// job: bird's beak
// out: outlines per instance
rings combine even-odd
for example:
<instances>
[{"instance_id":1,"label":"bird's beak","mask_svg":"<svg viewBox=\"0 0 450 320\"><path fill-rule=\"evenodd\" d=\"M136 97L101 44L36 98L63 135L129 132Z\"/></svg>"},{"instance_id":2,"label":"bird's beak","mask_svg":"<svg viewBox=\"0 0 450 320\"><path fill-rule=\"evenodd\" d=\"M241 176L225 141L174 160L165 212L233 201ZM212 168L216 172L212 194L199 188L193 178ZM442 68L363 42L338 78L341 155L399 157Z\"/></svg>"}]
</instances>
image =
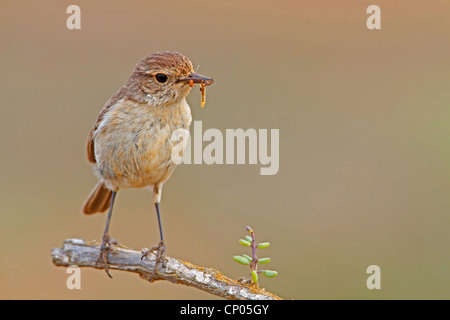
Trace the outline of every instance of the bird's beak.
<instances>
[{"instance_id":1,"label":"bird's beak","mask_svg":"<svg viewBox=\"0 0 450 320\"><path fill-rule=\"evenodd\" d=\"M189 82L190 86L192 87L194 84L199 83L200 83L206 86L210 85L214 82L213 78L209 78L205 76L198 74L194 72L192 72L187 76L181 79L178 81Z\"/></svg>"}]
</instances>

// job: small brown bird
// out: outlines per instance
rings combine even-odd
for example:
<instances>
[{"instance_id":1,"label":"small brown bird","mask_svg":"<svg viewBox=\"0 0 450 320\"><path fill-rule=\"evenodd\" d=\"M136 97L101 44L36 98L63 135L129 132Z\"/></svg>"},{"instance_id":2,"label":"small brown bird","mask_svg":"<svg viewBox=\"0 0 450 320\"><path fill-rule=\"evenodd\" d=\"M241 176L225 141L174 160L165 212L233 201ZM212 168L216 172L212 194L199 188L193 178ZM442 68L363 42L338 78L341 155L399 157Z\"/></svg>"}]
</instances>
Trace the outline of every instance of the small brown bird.
<instances>
[{"instance_id":1,"label":"small brown bird","mask_svg":"<svg viewBox=\"0 0 450 320\"><path fill-rule=\"evenodd\" d=\"M83 207L83 213L90 214L109 210L99 257L97 263L104 264L105 270L109 276L107 256L107 251L111 244L111 238L108 233L112 211L116 194L120 188L136 188L149 187L153 192L160 233L160 243L143 254L142 259L150 252L156 251L156 265L164 261L166 246L164 240L159 207L163 185L170 177L177 165L171 160L172 150L175 143L171 140L172 132L178 129L189 129L192 119L190 108L185 99L194 85L200 83L202 88L213 83L213 79L195 73L191 61L182 54L174 52L158 52L143 59L138 63L125 85L107 101L89 135L87 145L88 160L92 163L99 182L90 194Z\"/></svg>"}]
</instances>

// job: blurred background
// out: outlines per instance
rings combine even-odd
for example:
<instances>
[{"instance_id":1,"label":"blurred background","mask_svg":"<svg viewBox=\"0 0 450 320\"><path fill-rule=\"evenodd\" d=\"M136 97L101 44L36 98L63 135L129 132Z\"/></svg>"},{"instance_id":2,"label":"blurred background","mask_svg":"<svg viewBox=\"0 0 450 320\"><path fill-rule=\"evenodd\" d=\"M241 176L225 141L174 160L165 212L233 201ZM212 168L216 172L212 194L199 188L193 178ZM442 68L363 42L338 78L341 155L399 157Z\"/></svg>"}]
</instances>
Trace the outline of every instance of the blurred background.
<instances>
[{"instance_id":1,"label":"blurred background","mask_svg":"<svg viewBox=\"0 0 450 320\"><path fill-rule=\"evenodd\" d=\"M82 269L81 291L66 289L67 270L53 266L50 256L52 247L61 247L65 238L101 239L107 215L84 216L80 208L97 181L87 160L85 144L89 132L105 102L124 84L138 60L157 51L175 50L188 56L200 73L214 77L216 83L207 89L207 105L201 110L199 89L193 90L188 98L194 119L203 121L203 129L280 129L280 169L275 176L260 176L260 165L181 165L164 187L161 213L170 256L217 269L234 279L249 275L247 268L234 262L231 256L247 252L238 242L249 224L255 231L258 241L270 241L273 245L258 254L273 258L267 268L279 271L277 279L261 279L261 286L287 299L450 299L449 267L450 155L450 68L449 1L220 1L38 1L1 0L0 5L0 262L0 299L218 299L196 289L164 282L148 283L131 274L112 270L113 280L97 269ZM118 194L110 230L113 237L132 248L151 247L158 242L158 227L151 195L147 190L121 190ZM366 26L367 7L373 3L381 6L381 30L369 31ZM366 289L366 267L375 264L381 268L381 290ZM73 3L81 7L81 30L66 29L67 7Z\"/></svg>"}]
</instances>

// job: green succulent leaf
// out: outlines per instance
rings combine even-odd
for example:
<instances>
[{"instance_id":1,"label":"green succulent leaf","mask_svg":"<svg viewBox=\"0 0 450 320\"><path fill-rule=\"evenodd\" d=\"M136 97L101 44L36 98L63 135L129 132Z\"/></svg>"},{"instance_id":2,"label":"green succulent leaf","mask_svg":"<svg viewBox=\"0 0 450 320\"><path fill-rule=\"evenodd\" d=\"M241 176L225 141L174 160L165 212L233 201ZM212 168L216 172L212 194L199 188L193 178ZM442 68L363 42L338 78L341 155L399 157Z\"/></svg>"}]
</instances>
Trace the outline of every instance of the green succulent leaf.
<instances>
[{"instance_id":1,"label":"green succulent leaf","mask_svg":"<svg viewBox=\"0 0 450 320\"><path fill-rule=\"evenodd\" d=\"M260 243L256 246L261 249L266 248L270 246L270 243L268 242L263 242L265 243Z\"/></svg>"},{"instance_id":2,"label":"green succulent leaf","mask_svg":"<svg viewBox=\"0 0 450 320\"><path fill-rule=\"evenodd\" d=\"M253 282L254 283L258 283L258 275L256 271L254 270L252 270L251 273L252 278Z\"/></svg>"},{"instance_id":3,"label":"green succulent leaf","mask_svg":"<svg viewBox=\"0 0 450 320\"><path fill-rule=\"evenodd\" d=\"M241 245L249 247L250 245L251 247L251 242L248 241L243 239L240 239L239 242Z\"/></svg>"},{"instance_id":4,"label":"green succulent leaf","mask_svg":"<svg viewBox=\"0 0 450 320\"><path fill-rule=\"evenodd\" d=\"M249 256L245 254L243 254L241 255L250 261L248 262L252 262L253 259Z\"/></svg>"},{"instance_id":5,"label":"green succulent leaf","mask_svg":"<svg viewBox=\"0 0 450 320\"><path fill-rule=\"evenodd\" d=\"M246 257L240 256L233 256L233 259L237 262L244 265L249 265L250 263L250 262Z\"/></svg>"},{"instance_id":6,"label":"green succulent leaf","mask_svg":"<svg viewBox=\"0 0 450 320\"><path fill-rule=\"evenodd\" d=\"M251 237L247 235L246 234L245 239L251 243L252 241L252 237Z\"/></svg>"},{"instance_id":7,"label":"green succulent leaf","mask_svg":"<svg viewBox=\"0 0 450 320\"><path fill-rule=\"evenodd\" d=\"M277 271L267 270L262 270L262 274L267 277L270 278L276 277L278 274L278 272Z\"/></svg>"},{"instance_id":8,"label":"green succulent leaf","mask_svg":"<svg viewBox=\"0 0 450 320\"><path fill-rule=\"evenodd\" d=\"M258 262L262 264L269 263L271 260L271 258L261 258L257 260L259 261Z\"/></svg>"}]
</instances>

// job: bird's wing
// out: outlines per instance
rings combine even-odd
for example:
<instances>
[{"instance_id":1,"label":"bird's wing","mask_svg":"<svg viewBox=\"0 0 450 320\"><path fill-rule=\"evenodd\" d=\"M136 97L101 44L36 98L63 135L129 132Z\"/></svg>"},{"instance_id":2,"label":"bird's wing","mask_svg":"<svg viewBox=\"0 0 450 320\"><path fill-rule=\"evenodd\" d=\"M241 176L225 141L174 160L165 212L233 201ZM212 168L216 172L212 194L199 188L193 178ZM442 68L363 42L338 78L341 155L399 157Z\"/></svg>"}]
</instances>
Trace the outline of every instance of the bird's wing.
<instances>
[{"instance_id":1,"label":"bird's wing","mask_svg":"<svg viewBox=\"0 0 450 320\"><path fill-rule=\"evenodd\" d=\"M123 88L120 90L114 95L109 99L101 111L96 122L92 128L88 136L87 143L87 153L88 161L92 163L96 163L95 153L94 134L96 130L97 130L105 115L111 107L112 106L116 104L123 96Z\"/></svg>"}]
</instances>

